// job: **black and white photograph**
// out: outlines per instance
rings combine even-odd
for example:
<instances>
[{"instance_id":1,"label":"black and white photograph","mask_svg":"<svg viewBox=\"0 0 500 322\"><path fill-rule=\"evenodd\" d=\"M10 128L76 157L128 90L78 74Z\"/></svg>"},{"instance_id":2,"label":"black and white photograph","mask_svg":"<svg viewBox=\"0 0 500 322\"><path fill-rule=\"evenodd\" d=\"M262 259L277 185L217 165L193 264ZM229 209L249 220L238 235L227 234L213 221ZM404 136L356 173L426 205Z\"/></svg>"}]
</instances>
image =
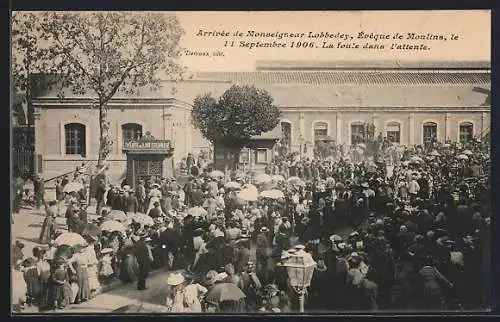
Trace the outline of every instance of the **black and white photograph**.
<instances>
[{"instance_id":1,"label":"black and white photograph","mask_svg":"<svg viewBox=\"0 0 500 322\"><path fill-rule=\"evenodd\" d=\"M11 313L16 315L79 314L254 314L271 315L325 313L355 314L384 312L435 313L489 312L491 303L491 177L490 173L491 89L491 12L487 10L428 11L197 11L13 11L11 17L11 303Z\"/></svg>"}]
</instances>

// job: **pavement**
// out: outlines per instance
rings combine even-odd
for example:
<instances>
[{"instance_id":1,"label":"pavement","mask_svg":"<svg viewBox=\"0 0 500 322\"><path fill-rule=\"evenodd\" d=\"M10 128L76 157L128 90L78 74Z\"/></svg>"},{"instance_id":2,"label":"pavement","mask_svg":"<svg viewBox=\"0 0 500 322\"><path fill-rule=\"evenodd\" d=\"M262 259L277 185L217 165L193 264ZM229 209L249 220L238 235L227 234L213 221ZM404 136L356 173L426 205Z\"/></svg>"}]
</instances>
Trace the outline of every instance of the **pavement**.
<instances>
[{"instance_id":1,"label":"pavement","mask_svg":"<svg viewBox=\"0 0 500 322\"><path fill-rule=\"evenodd\" d=\"M166 281L168 276L173 272L179 271L168 271L161 269L152 272L147 281L148 289L141 291L137 290L135 284L124 284L118 280L114 280L103 285L102 293L85 303L71 305L64 309L49 313L110 313L114 310L129 304L135 304L142 305L147 312L158 313L165 312L164 304L166 297ZM24 253L25 257L32 256L31 249L36 246L39 246L38 239L45 216L45 210L42 208L39 210L28 208L24 208L17 214L13 214L13 222L11 231L12 241L18 240L25 244ZM55 219L59 229L66 230L66 219L62 216ZM335 232L345 238L353 229L347 228ZM27 308L26 313L39 313L33 308ZM95 205L90 205L89 210L91 211L95 209ZM89 213L90 220L96 215ZM60 212L64 215L64 209Z\"/></svg>"}]
</instances>

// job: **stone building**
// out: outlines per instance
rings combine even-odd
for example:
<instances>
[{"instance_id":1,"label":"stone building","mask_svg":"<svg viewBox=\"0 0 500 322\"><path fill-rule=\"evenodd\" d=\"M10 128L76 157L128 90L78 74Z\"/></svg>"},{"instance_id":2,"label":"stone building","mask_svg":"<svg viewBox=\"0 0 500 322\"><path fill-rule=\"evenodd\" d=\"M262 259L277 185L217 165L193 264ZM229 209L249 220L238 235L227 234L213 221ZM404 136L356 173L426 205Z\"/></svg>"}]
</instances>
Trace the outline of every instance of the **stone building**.
<instances>
[{"instance_id":1,"label":"stone building","mask_svg":"<svg viewBox=\"0 0 500 322\"><path fill-rule=\"evenodd\" d=\"M138 138L148 131L157 139L170 140L174 149L173 156L163 163L170 173L188 152L196 153L211 146L191 124L190 115L191 104L197 95L210 93L217 98L233 84L252 84L269 92L282 112L280 128L292 152L301 151L310 156L316 141L328 137L340 144L350 145L363 135L363 123L374 124L376 134L381 133L396 144L406 145L421 144L431 135L439 140L466 141L474 137L483 137L490 132L490 99L491 75L490 62L397 62L393 61L355 62L324 62L258 61L255 72L200 72L179 83L164 82L160 91L145 91L134 97L117 96L109 104L109 118L112 135L116 141L109 159L111 177L117 180L125 175L126 161L125 140ZM35 127L37 166L48 177L70 171L84 160L97 160L99 130L97 120L98 111L90 108L91 97L77 96L67 93L62 101L51 92L36 99ZM255 156L254 163L269 162L271 154L264 151L256 151L262 158Z\"/></svg>"}]
</instances>

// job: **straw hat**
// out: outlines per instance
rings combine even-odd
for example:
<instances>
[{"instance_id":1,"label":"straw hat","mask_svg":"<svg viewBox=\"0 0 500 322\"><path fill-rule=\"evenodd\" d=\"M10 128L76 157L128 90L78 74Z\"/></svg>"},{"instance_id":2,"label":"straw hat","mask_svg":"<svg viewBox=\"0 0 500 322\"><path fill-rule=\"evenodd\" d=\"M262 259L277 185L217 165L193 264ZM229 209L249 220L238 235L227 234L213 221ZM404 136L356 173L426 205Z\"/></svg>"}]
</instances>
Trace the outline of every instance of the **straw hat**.
<instances>
[{"instance_id":1,"label":"straw hat","mask_svg":"<svg viewBox=\"0 0 500 322\"><path fill-rule=\"evenodd\" d=\"M167 279L167 285L176 286L182 284L185 280L185 279L183 275L179 273L173 273L172 275L171 273Z\"/></svg>"}]
</instances>

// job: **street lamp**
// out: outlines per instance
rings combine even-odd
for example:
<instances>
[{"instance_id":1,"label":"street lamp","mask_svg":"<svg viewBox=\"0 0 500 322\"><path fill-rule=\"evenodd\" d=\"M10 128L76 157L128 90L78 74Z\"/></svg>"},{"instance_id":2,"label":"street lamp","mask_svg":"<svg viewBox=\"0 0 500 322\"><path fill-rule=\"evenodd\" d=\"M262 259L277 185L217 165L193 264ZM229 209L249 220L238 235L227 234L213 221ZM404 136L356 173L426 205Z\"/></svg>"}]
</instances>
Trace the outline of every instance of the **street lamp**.
<instances>
[{"instance_id":1,"label":"street lamp","mask_svg":"<svg viewBox=\"0 0 500 322\"><path fill-rule=\"evenodd\" d=\"M300 313L304 312L304 306L305 296L307 289L310 285L316 264L311 255L305 251L303 245L296 245L294 248L284 252L282 256L282 266L286 267L290 285L299 296Z\"/></svg>"}]
</instances>

